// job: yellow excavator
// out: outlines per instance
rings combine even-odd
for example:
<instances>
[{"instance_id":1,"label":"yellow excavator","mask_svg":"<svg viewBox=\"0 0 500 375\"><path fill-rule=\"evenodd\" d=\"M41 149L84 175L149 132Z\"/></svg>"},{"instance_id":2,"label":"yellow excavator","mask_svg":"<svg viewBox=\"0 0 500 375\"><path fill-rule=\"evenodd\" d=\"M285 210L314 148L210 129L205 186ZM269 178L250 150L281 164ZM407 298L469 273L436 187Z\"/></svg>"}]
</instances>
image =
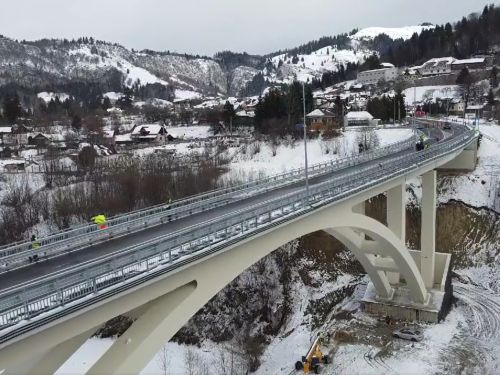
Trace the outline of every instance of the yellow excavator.
<instances>
[{"instance_id":1,"label":"yellow excavator","mask_svg":"<svg viewBox=\"0 0 500 375\"><path fill-rule=\"evenodd\" d=\"M295 370L302 370L306 374L313 372L316 374L319 374L321 370L321 364L328 364L330 360L329 356L323 353L321 349L321 344L323 340L322 336L320 334L314 341L309 350L306 356L303 356L301 361L297 361L295 364Z\"/></svg>"}]
</instances>

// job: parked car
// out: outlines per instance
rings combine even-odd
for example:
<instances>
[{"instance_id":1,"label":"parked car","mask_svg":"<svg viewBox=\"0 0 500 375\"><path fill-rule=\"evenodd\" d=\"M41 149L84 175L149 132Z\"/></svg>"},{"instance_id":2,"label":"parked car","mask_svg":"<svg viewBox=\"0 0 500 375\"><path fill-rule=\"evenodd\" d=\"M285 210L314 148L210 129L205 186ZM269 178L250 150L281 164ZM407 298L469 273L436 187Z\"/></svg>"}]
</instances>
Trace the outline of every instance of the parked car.
<instances>
[{"instance_id":1,"label":"parked car","mask_svg":"<svg viewBox=\"0 0 500 375\"><path fill-rule=\"evenodd\" d=\"M448 123L446 123L443 127L444 130L451 130L451 125Z\"/></svg>"},{"instance_id":2,"label":"parked car","mask_svg":"<svg viewBox=\"0 0 500 375\"><path fill-rule=\"evenodd\" d=\"M415 342L424 340L423 339L423 335L421 331L413 329L400 329L402 330L397 330L393 331L393 335L394 337Z\"/></svg>"}]
</instances>

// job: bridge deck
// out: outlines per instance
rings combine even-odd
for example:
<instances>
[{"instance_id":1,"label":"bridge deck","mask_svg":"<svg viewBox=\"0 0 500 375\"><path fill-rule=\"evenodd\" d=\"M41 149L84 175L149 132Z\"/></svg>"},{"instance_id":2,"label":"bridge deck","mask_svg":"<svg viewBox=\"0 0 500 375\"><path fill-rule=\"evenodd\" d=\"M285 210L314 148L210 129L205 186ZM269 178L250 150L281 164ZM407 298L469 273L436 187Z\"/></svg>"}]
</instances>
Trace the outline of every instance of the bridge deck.
<instances>
[{"instance_id":1,"label":"bridge deck","mask_svg":"<svg viewBox=\"0 0 500 375\"><path fill-rule=\"evenodd\" d=\"M304 181L287 186L279 188L245 199L236 201L227 205L164 224L144 229L144 230L120 237L73 252L62 255L25 267L13 270L6 273L0 274L0 292L5 290L50 274L82 263L94 259L111 254L131 246L137 245L152 239L169 234L188 227L214 219L266 200L276 199L287 194L299 191L304 189ZM347 174L361 165L378 167L381 159L370 161L343 169L343 170L310 179L310 187L326 181L334 177L341 176ZM389 160L408 152L407 150L392 155L384 160Z\"/></svg>"},{"instance_id":2,"label":"bridge deck","mask_svg":"<svg viewBox=\"0 0 500 375\"><path fill-rule=\"evenodd\" d=\"M0 274L0 293L10 288L32 282L37 279L62 270L67 269L87 261L106 256L119 251L155 238L173 233L179 230L199 224L245 208L266 200L279 199L280 196L299 191L304 189L304 181L269 191L216 208L199 213L164 224L152 227L85 248L81 250L51 258L32 265ZM321 176L310 179L310 186L313 187L332 178L347 174L362 166L371 166L379 168L380 163L387 162L412 150L405 150L380 159L369 161ZM437 138L441 139L445 138L450 134L445 134L439 129L426 129L425 131L433 142Z\"/></svg>"}]
</instances>

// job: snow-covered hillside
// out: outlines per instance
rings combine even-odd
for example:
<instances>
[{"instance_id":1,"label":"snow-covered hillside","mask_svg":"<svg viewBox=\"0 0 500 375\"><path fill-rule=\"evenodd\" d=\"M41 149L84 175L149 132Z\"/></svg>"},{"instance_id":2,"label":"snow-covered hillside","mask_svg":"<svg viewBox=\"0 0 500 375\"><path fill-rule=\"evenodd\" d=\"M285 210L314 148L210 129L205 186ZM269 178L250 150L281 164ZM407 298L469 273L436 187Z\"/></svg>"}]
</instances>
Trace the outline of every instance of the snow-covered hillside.
<instances>
[{"instance_id":1,"label":"snow-covered hillside","mask_svg":"<svg viewBox=\"0 0 500 375\"><path fill-rule=\"evenodd\" d=\"M367 57L374 53L371 50L363 49L357 51L353 49L339 49L335 46L328 46L320 49L310 54L300 54L295 57L287 54L278 55L272 58L272 62L278 73L271 75L272 80L278 82L290 82L294 80L305 81L311 80L314 78L321 78L322 73L329 71L338 71L340 65L344 66L348 63L363 63Z\"/></svg>"},{"instance_id":2,"label":"snow-covered hillside","mask_svg":"<svg viewBox=\"0 0 500 375\"><path fill-rule=\"evenodd\" d=\"M225 71L217 61L212 59L151 52L136 52L119 45L100 42L86 43L71 42L59 40L46 40L35 42L23 43L4 37L0 37L0 85L10 82L14 82L27 86L41 86L63 84L75 79L93 82L97 81L110 91L118 89L116 71L123 75L125 85L131 86L137 82L143 85L158 83L165 86L171 86L175 89L200 92L227 93L227 89L232 85L238 90L253 76L244 73L245 69L234 76L234 82L231 74Z\"/></svg>"},{"instance_id":3,"label":"snow-covered hillside","mask_svg":"<svg viewBox=\"0 0 500 375\"><path fill-rule=\"evenodd\" d=\"M398 39L402 39L406 40L411 38L414 33L420 34L424 30L435 27L430 25L428 26L406 26L397 28L377 27L370 27L360 30L352 36L353 39L358 40L372 40L379 35L384 34L388 36L394 40Z\"/></svg>"}]
</instances>

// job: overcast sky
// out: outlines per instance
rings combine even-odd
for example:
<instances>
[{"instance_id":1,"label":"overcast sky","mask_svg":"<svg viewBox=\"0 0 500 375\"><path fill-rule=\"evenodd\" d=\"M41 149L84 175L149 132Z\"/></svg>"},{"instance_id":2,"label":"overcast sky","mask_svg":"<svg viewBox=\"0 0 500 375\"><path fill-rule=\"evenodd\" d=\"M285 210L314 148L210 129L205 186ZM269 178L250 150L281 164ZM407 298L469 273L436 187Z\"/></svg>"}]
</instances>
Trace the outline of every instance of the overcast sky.
<instances>
[{"instance_id":1,"label":"overcast sky","mask_svg":"<svg viewBox=\"0 0 500 375\"><path fill-rule=\"evenodd\" d=\"M3 3L0 12L0 33L11 38L32 40L46 37L71 38L82 36L92 36L98 39L119 43L127 47L138 49L166 50L211 55L220 50L246 51L250 53L262 54L298 45L325 35L333 35L351 30L356 27L361 28L372 26L395 27L418 24L423 22L440 23L457 20L472 12L479 12L487 4L494 2L498 4L497 0L269 0L59 0L15 0Z\"/></svg>"}]
</instances>

